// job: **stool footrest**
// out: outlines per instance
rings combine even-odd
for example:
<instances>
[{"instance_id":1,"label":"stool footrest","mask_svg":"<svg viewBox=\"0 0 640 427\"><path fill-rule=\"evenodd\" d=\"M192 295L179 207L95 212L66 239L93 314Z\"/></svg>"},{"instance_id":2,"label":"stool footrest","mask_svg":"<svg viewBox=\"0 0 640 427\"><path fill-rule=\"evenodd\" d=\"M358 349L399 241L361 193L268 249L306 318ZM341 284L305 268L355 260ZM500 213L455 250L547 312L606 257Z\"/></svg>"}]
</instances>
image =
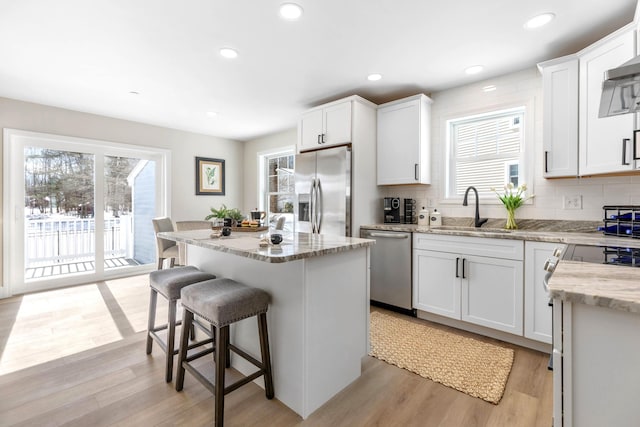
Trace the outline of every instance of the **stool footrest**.
<instances>
[{"instance_id":1,"label":"stool footrest","mask_svg":"<svg viewBox=\"0 0 640 427\"><path fill-rule=\"evenodd\" d=\"M245 352L234 345L229 343L228 348L231 350L242 357L246 360L250 362L257 367L261 369L264 369L264 364Z\"/></svg>"},{"instance_id":2,"label":"stool footrest","mask_svg":"<svg viewBox=\"0 0 640 427\"><path fill-rule=\"evenodd\" d=\"M215 347L211 347L194 354L190 356L185 357L184 362L186 363L188 363L199 358L203 356L214 352L215 351ZM183 367L184 365L184 363L183 362Z\"/></svg>"}]
</instances>

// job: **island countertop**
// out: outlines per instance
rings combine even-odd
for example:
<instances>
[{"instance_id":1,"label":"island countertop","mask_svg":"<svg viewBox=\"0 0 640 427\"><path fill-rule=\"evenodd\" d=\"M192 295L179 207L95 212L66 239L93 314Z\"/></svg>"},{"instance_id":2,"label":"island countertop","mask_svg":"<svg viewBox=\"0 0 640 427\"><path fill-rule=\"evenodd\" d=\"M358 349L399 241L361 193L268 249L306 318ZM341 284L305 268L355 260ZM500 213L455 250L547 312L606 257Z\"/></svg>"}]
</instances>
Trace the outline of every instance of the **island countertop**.
<instances>
[{"instance_id":1,"label":"island countertop","mask_svg":"<svg viewBox=\"0 0 640 427\"><path fill-rule=\"evenodd\" d=\"M331 236L306 233L293 233L284 239L282 243L265 247L260 247L260 240L263 234L259 232L234 232L230 236L212 237L212 230L190 230L192 231L168 232L162 232L157 235L165 239L197 246L213 250L232 254L270 263L281 263L342 252L370 246L374 244L375 240L340 236Z\"/></svg>"},{"instance_id":2,"label":"island countertop","mask_svg":"<svg viewBox=\"0 0 640 427\"><path fill-rule=\"evenodd\" d=\"M562 260L558 264L553 274L549 280L549 288L550 296L564 301L608 308L633 313L640 313L640 269L636 268Z\"/></svg>"}]
</instances>

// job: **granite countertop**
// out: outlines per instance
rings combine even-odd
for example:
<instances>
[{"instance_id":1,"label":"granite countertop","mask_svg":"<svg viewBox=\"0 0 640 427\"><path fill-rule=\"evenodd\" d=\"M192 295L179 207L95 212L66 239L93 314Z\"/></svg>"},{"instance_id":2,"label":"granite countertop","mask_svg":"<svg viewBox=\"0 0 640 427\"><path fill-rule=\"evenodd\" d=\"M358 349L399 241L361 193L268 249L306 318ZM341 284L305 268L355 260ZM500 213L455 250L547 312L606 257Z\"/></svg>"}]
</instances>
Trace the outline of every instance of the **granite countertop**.
<instances>
[{"instance_id":1,"label":"granite countertop","mask_svg":"<svg viewBox=\"0 0 640 427\"><path fill-rule=\"evenodd\" d=\"M237 232L225 237L211 237L212 232L208 230L191 230L193 231L170 232L157 233L159 237L178 242L185 243L217 251L224 252L269 263L281 263L342 252L374 245L374 240L339 236L329 236L304 233L293 233L285 237L283 242L278 245L271 245L267 247L260 247L259 242L264 233L257 232Z\"/></svg>"},{"instance_id":2,"label":"granite countertop","mask_svg":"<svg viewBox=\"0 0 640 427\"><path fill-rule=\"evenodd\" d=\"M640 268L625 267L603 264L598 264L561 260L558 264L548 283L551 297L574 303L578 303L635 313L640 313Z\"/></svg>"}]
</instances>

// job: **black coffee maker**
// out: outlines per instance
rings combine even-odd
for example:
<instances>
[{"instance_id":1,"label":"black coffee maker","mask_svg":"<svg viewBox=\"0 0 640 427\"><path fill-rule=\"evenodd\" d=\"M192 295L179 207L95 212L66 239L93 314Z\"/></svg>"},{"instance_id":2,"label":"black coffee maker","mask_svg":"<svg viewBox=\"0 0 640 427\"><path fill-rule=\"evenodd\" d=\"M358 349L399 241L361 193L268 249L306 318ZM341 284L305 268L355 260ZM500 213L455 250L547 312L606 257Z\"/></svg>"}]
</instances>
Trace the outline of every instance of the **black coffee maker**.
<instances>
[{"instance_id":1,"label":"black coffee maker","mask_svg":"<svg viewBox=\"0 0 640 427\"><path fill-rule=\"evenodd\" d=\"M400 208L400 198L396 197L384 197L384 209L383 213L384 223L401 223Z\"/></svg>"}]
</instances>

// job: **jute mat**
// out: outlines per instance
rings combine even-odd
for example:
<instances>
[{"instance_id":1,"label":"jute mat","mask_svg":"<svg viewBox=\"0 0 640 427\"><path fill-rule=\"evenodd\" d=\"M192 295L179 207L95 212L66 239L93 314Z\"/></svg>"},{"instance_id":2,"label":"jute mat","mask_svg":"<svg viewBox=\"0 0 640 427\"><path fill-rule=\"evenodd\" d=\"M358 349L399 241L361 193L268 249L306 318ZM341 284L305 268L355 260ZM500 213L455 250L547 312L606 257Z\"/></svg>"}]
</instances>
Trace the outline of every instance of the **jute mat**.
<instances>
[{"instance_id":1,"label":"jute mat","mask_svg":"<svg viewBox=\"0 0 640 427\"><path fill-rule=\"evenodd\" d=\"M372 312L370 316L370 326L371 355L388 363L413 372L423 377L497 405L501 398L514 360L514 350L472 339L378 312Z\"/></svg>"}]
</instances>

